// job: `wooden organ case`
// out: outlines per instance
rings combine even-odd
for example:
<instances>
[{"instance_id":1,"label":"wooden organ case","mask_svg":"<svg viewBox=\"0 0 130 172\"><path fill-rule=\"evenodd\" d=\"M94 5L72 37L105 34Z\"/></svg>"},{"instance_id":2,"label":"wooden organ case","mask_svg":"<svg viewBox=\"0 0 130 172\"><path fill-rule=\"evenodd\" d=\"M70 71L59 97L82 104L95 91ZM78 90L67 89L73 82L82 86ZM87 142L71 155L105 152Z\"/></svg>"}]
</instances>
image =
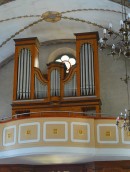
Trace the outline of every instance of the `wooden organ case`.
<instances>
[{"instance_id":1,"label":"wooden organ case","mask_svg":"<svg viewBox=\"0 0 130 172\"><path fill-rule=\"evenodd\" d=\"M47 64L47 74L42 74L38 66L39 58L39 43L37 38L31 38L15 39L15 53L14 76L14 87L13 92L12 113L13 115L20 114L24 114L28 116L38 116L46 113L46 115L62 115L73 114L78 112L78 114L83 114L87 115L91 111L95 111L96 116L100 116L100 105L99 78L98 55L98 32L91 32L89 33L79 33L75 34L76 38L76 65L70 68L69 73L66 73L65 65L64 63L54 62Z\"/></svg>"}]
</instances>

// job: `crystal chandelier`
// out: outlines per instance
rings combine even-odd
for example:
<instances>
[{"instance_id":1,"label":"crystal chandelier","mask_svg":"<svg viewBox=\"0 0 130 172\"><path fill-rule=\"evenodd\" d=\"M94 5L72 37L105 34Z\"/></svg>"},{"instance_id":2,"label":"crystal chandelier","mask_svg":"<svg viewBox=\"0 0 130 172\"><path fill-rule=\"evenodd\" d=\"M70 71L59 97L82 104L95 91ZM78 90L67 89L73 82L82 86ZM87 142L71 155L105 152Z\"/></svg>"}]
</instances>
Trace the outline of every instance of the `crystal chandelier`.
<instances>
[{"instance_id":1,"label":"crystal chandelier","mask_svg":"<svg viewBox=\"0 0 130 172\"><path fill-rule=\"evenodd\" d=\"M107 40L108 42L107 34L112 38L113 33L115 36L115 38L113 38L114 41L116 37L118 39L117 44L116 46L113 42L113 45L112 45L110 54L114 56L118 51L118 55L123 54L125 57L130 58L130 13L127 14L126 11L125 0L121 0L122 14L122 20L120 20L120 28L118 32L119 33L114 32L112 29L112 23L109 23L109 28L104 28L103 31L103 38L100 38L99 43L101 51L102 50L106 48L107 46Z\"/></svg>"},{"instance_id":2,"label":"crystal chandelier","mask_svg":"<svg viewBox=\"0 0 130 172\"><path fill-rule=\"evenodd\" d=\"M127 128L129 132L130 130L130 110L125 109L125 113L123 115L122 111L119 118L119 115L116 120L116 125L120 128L124 128L124 130L127 130ZM122 122L120 122L121 119Z\"/></svg>"}]
</instances>

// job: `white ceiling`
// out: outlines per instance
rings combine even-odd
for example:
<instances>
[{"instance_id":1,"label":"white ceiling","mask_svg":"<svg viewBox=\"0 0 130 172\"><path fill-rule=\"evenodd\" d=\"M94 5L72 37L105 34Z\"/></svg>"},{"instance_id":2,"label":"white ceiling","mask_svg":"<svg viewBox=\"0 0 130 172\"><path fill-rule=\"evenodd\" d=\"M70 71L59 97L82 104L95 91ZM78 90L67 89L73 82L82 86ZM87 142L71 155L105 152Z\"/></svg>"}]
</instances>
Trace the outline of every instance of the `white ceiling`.
<instances>
[{"instance_id":1,"label":"white ceiling","mask_svg":"<svg viewBox=\"0 0 130 172\"><path fill-rule=\"evenodd\" d=\"M122 10L120 5L109 0L68 0L70 1L62 0L16 0L9 3L0 6L0 46L0 64L9 57L14 54L14 43L13 39L27 37L38 37L39 41L42 42L50 40L63 39L68 39L75 38L73 33L88 32L93 31L98 31L102 37L102 27L108 27L108 22L112 22L114 31L117 31L119 26L119 22L121 18L121 13L116 12ZM70 19L65 19L63 18L59 21L54 23L50 22L47 22L44 20L30 27L26 27L32 23L41 19L41 15L48 11L54 11L62 13L62 17L67 17ZM85 20L86 22L72 20L69 18L77 18L81 20ZM92 24L89 24L88 21L92 22ZM21 19L17 17L22 16ZM66 12L70 10L72 12ZM35 17L31 17L32 14ZM9 19L13 17L15 19ZM93 24L99 25L97 26ZM24 30L20 30L24 28ZM126 10L129 11L129 9Z\"/></svg>"}]
</instances>

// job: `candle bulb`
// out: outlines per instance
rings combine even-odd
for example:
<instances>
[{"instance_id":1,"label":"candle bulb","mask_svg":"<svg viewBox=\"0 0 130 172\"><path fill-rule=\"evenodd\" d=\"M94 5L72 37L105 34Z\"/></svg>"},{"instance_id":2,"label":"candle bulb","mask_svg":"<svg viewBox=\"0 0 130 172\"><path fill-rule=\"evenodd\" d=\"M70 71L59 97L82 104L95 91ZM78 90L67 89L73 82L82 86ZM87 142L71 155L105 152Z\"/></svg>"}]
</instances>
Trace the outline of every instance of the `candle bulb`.
<instances>
[{"instance_id":1,"label":"candle bulb","mask_svg":"<svg viewBox=\"0 0 130 172\"><path fill-rule=\"evenodd\" d=\"M103 29L103 33L106 34L106 29Z\"/></svg>"},{"instance_id":2,"label":"candle bulb","mask_svg":"<svg viewBox=\"0 0 130 172\"><path fill-rule=\"evenodd\" d=\"M113 51L115 48L115 44L113 44L112 47Z\"/></svg>"},{"instance_id":3,"label":"candle bulb","mask_svg":"<svg viewBox=\"0 0 130 172\"><path fill-rule=\"evenodd\" d=\"M103 43L103 39L101 37L99 41L101 43Z\"/></svg>"},{"instance_id":4,"label":"candle bulb","mask_svg":"<svg viewBox=\"0 0 130 172\"><path fill-rule=\"evenodd\" d=\"M128 13L127 18L128 19L130 19L130 13Z\"/></svg>"},{"instance_id":5,"label":"candle bulb","mask_svg":"<svg viewBox=\"0 0 130 172\"><path fill-rule=\"evenodd\" d=\"M119 123L119 115L116 120L116 124L118 127Z\"/></svg>"},{"instance_id":6,"label":"candle bulb","mask_svg":"<svg viewBox=\"0 0 130 172\"><path fill-rule=\"evenodd\" d=\"M124 119L126 120L127 116L126 112L124 115Z\"/></svg>"},{"instance_id":7,"label":"candle bulb","mask_svg":"<svg viewBox=\"0 0 130 172\"><path fill-rule=\"evenodd\" d=\"M116 120L118 123L120 118L119 117L119 115Z\"/></svg>"},{"instance_id":8,"label":"candle bulb","mask_svg":"<svg viewBox=\"0 0 130 172\"><path fill-rule=\"evenodd\" d=\"M122 28L123 27L123 23L124 24L122 20L120 20L120 24Z\"/></svg>"},{"instance_id":9,"label":"candle bulb","mask_svg":"<svg viewBox=\"0 0 130 172\"><path fill-rule=\"evenodd\" d=\"M125 109L126 114L127 113L127 109Z\"/></svg>"},{"instance_id":10,"label":"candle bulb","mask_svg":"<svg viewBox=\"0 0 130 172\"><path fill-rule=\"evenodd\" d=\"M109 27L111 30L112 27L112 23L109 23Z\"/></svg>"}]
</instances>

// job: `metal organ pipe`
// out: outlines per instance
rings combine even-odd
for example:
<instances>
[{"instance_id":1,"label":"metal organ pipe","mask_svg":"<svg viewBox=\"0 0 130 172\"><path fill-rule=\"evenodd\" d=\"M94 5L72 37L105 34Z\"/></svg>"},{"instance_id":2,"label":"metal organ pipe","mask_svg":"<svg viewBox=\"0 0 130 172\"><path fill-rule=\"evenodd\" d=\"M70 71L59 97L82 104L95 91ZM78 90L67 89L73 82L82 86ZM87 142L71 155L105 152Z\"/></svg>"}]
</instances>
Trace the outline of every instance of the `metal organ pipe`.
<instances>
[{"instance_id":1,"label":"metal organ pipe","mask_svg":"<svg viewBox=\"0 0 130 172\"><path fill-rule=\"evenodd\" d=\"M55 68L55 78L56 82L55 83L55 87L56 95L58 95L58 88L59 90L58 85L58 80L57 75L58 77L57 70Z\"/></svg>"},{"instance_id":2,"label":"metal organ pipe","mask_svg":"<svg viewBox=\"0 0 130 172\"><path fill-rule=\"evenodd\" d=\"M30 95L30 87L31 73L31 54L30 54L28 59L27 62L28 62L27 65L27 96L29 99ZM29 52L28 51L28 53L29 53Z\"/></svg>"},{"instance_id":3,"label":"metal organ pipe","mask_svg":"<svg viewBox=\"0 0 130 172\"><path fill-rule=\"evenodd\" d=\"M74 88L73 91L73 95L76 96L77 87L76 82L76 74L74 74L73 83L74 87L72 88Z\"/></svg>"},{"instance_id":4,"label":"metal organ pipe","mask_svg":"<svg viewBox=\"0 0 130 172\"><path fill-rule=\"evenodd\" d=\"M56 69L55 69L51 71L51 96L60 96L60 74L58 70Z\"/></svg>"},{"instance_id":5,"label":"metal organ pipe","mask_svg":"<svg viewBox=\"0 0 130 172\"><path fill-rule=\"evenodd\" d=\"M85 68L86 72L85 70L85 84L84 82L85 86L85 95L89 95L90 93L90 86L91 78L89 77L90 69L90 65L89 50L89 44L85 44L84 47L84 58L86 63L85 64L86 67Z\"/></svg>"},{"instance_id":6,"label":"metal organ pipe","mask_svg":"<svg viewBox=\"0 0 130 172\"><path fill-rule=\"evenodd\" d=\"M70 80L66 83L64 85L64 96L76 96L77 85L76 84L76 73L74 73L74 74L71 79L72 80Z\"/></svg>"},{"instance_id":7,"label":"metal organ pipe","mask_svg":"<svg viewBox=\"0 0 130 172\"><path fill-rule=\"evenodd\" d=\"M91 59L90 52L91 48L90 50L90 43L89 45L88 43L86 47L86 43L85 46L87 51L86 52L86 57L84 58L88 59L87 63L88 61L87 67L88 65L87 70L88 70L86 74L87 76L88 81L87 86L88 84L87 88L87 92L88 90L87 95L92 95L91 92Z\"/></svg>"},{"instance_id":8,"label":"metal organ pipe","mask_svg":"<svg viewBox=\"0 0 130 172\"><path fill-rule=\"evenodd\" d=\"M19 58L18 60L18 74L17 87L17 99L20 99L21 95L20 90L20 79L19 79L21 74L21 70L20 65L21 62Z\"/></svg>"},{"instance_id":9,"label":"metal organ pipe","mask_svg":"<svg viewBox=\"0 0 130 172\"><path fill-rule=\"evenodd\" d=\"M81 95L84 96L88 96L93 95L95 94L94 77L94 65L93 50L91 46L91 44L83 44L81 48L80 57L80 79L81 77L80 81L81 89L80 87L81 93Z\"/></svg>"},{"instance_id":10,"label":"metal organ pipe","mask_svg":"<svg viewBox=\"0 0 130 172\"><path fill-rule=\"evenodd\" d=\"M94 95L95 94L95 90L94 77L94 61L93 52L91 50L91 58L92 56L91 61L92 59L91 64L91 69L93 70L91 70L92 84L92 94Z\"/></svg>"},{"instance_id":11,"label":"metal organ pipe","mask_svg":"<svg viewBox=\"0 0 130 172\"><path fill-rule=\"evenodd\" d=\"M47 93L48 89L47 84L43 83L38 79L36 75L35 76L35 98L39 99L47 97Z\"/></svg>"},{"instance_id":12,"label":"metal organ pipe","mask_svg":"<svg viewBox=\"0 0 130 172\"><path fill-rule=\"evenodd\" d=\"M24 49L26 48L22 49L21 49L18 59L18 80L17 84L18 82L17 87L17 99L29 99L30 97L30 83L31 67L31 54L29 49Z\"/></svg>"}]
</instances>

